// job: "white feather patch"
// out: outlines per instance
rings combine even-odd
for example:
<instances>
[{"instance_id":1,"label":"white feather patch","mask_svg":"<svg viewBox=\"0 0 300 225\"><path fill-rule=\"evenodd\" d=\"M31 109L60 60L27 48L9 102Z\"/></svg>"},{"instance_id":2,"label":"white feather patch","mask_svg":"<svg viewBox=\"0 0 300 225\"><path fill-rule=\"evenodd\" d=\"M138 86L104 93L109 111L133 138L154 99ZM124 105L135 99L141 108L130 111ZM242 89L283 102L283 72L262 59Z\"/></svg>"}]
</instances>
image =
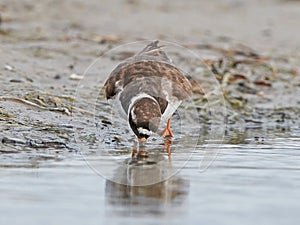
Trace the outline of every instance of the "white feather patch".
<instances>
[{"instance_id":1,"label":"white feather patch","mask_svg":"<svg viewBox=\"0 0 300 225\"><path fill-rule=\"evenodd\" d=\"M140 134L144 134L150 136L154 133L153 132L143 128L139 127L138 130L138 131Z\"/></svg>"},{"instance_id":2,"label":"white feather patch","mask_svg":"<svg viewBox=\"0 0 300 225\"><path fill-rule=\"evenodd\" d=\"M165 122L166 121L171 117L180 105L182 101L176 101L172 102L168 102L167 108L165 110L161 118L162 118L161 120Z\"/></svg>"},{"instance_id":3,"label":"white feather patch","mask_svg":"<svg viewBox=\"0 0 300 225\"><path fill-rule=\"evenodd\" d=\"M168 102L167 108L165 110L162 116L162 121L164 122L168 120L174 113L183 101L179 100L174 96L172 96L172 91L173 91L172 87L173 83L168 80L163 78L161 82L162 82L162 86L164 87L164 90L162 91L165 96L165 97Z\"/></svg>"}]
</instances>

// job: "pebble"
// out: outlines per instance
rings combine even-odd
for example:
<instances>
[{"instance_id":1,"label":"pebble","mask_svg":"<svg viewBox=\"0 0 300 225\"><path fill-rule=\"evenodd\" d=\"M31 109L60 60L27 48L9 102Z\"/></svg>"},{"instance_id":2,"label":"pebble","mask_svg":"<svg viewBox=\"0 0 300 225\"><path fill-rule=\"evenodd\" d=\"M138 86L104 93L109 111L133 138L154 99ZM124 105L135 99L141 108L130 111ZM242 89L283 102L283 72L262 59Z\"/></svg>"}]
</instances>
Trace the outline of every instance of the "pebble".
<instances>
[{"instance_id":1,"label":"pebble","mask_svg":"<svg viewBox=\"0 0 300 225\"><path fill-rule=\"evenodd\" d=\"M73 74L70 75L69 79L74 80L81 80L85 77L84 76L73 73Z\"/></svg>"},{"instance_id":2,"label":"pebble","mask_svg":"<svg viewBox=\"0 0 300 225\"><path fill-rule=\"evenodd\" d=\"M54 77L54 79L58 79L56 80L61 79L61 75L60 74L56 74Z\"/></svg>"},{"instance_id":3,"label":"pebble","mask_svg":"<svg viewBox=\"0 0 300 225\"><path fill-rule=\"evenodd\" d=\"M4 69L9 71L13 71L15 69L13 67L7 64L4 66Z\"/></svg>"}]
</instances>

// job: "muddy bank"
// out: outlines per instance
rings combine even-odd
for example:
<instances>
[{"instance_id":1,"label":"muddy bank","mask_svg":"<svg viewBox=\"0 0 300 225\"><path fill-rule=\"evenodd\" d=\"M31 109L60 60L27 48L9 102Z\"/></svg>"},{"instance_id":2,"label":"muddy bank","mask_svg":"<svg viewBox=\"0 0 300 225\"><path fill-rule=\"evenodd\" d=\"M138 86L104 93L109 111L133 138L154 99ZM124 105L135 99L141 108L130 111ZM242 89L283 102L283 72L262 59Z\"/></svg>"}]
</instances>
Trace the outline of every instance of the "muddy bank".
<instances>
[{"instance_id":1,"label":"muddy bank","mask_svg":"<svg viewBox=\"0 0 300 225\"><path fill-rule=\"evenodd\" d=\"M2 157L8 157L23 163L23 154L15 158L8 154L34 151L42 154L44 159L59 160L63 156L62 152L77 152L73 129L81 129L73 125L72 117L75 115L85 121L87 127L96 114L87 107L96 100L89 97L91 92L99 91L99 105L97 117L106 126L110 125L105 109L106 104L100 91L102 85L111 69L124 59L141 50L136 48L117 50L115 55L102 55L109 50L126 43L148 39L158 39L174 41L196 53L201 59L187 58L185 52L171 52L171 57L191 74L191 79L194 83L194 102L204 125L207 120L207 109L205 105L207 95L215 89L206 79L213 75L222 93L227 111L223 114L224 120L228 127L238 127L242 129L255 128L274 128L291 129L295 126L299 126L299 106L300 84L299 73L300 59L297 42L299 37L295 22L300 20L298 1L265 1L261 2L221 1L214 3L192 1L186 4L180 1L169 3L138 1L101 2L95 1L42 1L5 1L0 4L1 19L0 32L1 43L0 52L1 65L0 70L0 97L1 149ZM98 79L96 84L93 80L87 82L80 96L77 95L80 83L86 70L94 60L101 56L102 66L89 72ZM83 135L88 143L96 141L91 137L93 130ZM120 140L120 138L112 136L109 140ZM129 144L123 138L122 143Z\"/></svg>"}]
</instances>

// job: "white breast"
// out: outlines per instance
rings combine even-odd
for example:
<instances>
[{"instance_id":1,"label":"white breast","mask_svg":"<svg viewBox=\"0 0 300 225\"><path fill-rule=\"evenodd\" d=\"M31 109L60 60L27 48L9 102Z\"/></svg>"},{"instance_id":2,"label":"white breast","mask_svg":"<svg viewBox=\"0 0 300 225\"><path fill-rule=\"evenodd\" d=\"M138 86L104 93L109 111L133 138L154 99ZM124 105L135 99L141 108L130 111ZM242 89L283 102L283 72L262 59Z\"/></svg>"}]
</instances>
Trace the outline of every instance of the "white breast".
<instances>
[{"instance_id":1,"label":"white breast","mask_svg":"<svg viewBox=\"0 0 300 225\"><path fill-rule=\"evenodd\" d=\"M162 121L165 122L171 117L180 105L182 102L183 101L178 101L178 100L176 101L168 102L168 105L165 111L162 116Z\"/></svg>"}]
</instances>

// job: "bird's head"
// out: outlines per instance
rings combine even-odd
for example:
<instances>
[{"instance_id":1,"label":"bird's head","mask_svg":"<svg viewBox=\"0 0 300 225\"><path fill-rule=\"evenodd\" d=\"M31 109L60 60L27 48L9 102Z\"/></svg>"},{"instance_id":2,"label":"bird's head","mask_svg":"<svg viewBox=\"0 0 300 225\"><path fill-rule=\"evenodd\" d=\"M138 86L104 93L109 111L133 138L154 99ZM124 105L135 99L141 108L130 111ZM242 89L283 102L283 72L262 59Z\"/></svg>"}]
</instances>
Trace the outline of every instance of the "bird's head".
<instances>
[{"instance_id":1,"label":"bird's head","mask_svg":"<svg viewBox=\"0 0 300 225\"><path fill-rule=\"evenodd\" d=\"M161 111L159 105L155 99L149 98L142 98L138 100L137 100L130 109L129 114L129 123L131 128L140 141L146 141L149 136L157 131L160 123L161 117Z\"/></svg>"}]
</instances>

